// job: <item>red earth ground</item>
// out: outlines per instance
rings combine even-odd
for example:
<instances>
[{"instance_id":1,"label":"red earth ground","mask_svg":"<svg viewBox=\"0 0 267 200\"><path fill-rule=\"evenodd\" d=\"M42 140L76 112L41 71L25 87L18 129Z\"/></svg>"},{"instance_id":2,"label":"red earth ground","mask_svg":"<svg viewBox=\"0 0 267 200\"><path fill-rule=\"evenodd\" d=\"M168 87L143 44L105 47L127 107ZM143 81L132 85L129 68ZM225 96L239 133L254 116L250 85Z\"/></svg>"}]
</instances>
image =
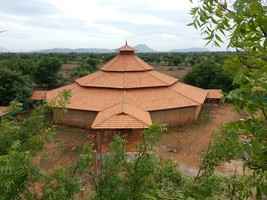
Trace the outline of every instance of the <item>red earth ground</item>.
<instances>
[{"instance_id":1,"label":"red earth ground","mask_svg":"<svg viewBox=\"0 0 267 200\"><path fill-rule=\"evenodd\" d=\"M211 107L207 108L210 118L207 122L197 122L193 124L182 127L177 127L169 128L168 132L162 138L156 150L162 157L166 158L170 158L180 163L182 169L186 173L193 175L195 175L201 163L200 157L202 152L206 151L208 147L211 137L214 131L218 131L221 124L225 122L231 122L239 120L241 117L240 115L233 111L233 106L227 103L219 107ZM242 160L236 160L231 163L226 164L218 168L217 171L226 174L235 172L236 168L238 173L242 173Z\"/></svg>"}]
</instances>

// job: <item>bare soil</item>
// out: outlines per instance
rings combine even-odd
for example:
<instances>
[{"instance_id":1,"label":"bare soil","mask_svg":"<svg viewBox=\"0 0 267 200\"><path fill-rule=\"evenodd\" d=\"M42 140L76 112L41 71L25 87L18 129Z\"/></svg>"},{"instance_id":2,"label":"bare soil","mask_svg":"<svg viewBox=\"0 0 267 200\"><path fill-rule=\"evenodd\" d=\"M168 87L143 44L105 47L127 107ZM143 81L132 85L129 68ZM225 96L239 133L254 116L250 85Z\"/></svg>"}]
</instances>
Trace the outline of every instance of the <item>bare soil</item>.
<instances>
[{"instance_id":1,"label":"bare soil","mask_svg":"<svg viewBox=\"0 0 267 200\"><path fill-rule=\"evenodd\" d=\"M197 171L201 163L201 154L208 149L208 146L212 136L213 132L218 130L221 124L225 122L230 122L239 120L241 117L240 115L233 111L233 106L227 103L221 106L213 107L209 107L210 116L211 118L206 122L198 122L182 127L177 127L169 128L168 132L163 136L158 147L157 146L156 150L162 157L166 158L170 158L176 161L180 164L182 169L186 173L194 175ZM238 173L242 173L242 160L236 160L231 163L226 164L218 168L217 171L226 174L230 174L235 173L235 169Z\"/></svg>"},{"instance_id":2,"label":"bare soil","mask_svg":"<svg viewBox=\"0 0 267 200\"><path fill-rule=\"evenodd\" d=\"M91 136L92 134L91 130L86 130L80 129L61 126L60 125L57 129L57 135L56 135L54 140L49 143L46 144L43 150L39 155L35 157L35 163L43 169L43 170L48 171L56 167L74 163L79 155L80 155L82 151L82 147L85 142L89 142L93 140Z\"/></svg>"},{"instance_id":3,"label":"bare soil","mask_svg":"<svg viewBox=\"0 0 267 200\"><path fill-rule=\"evenodd\" d=\"M187 72L191 71L192 67L184 66L153 66L156 70L160 72L176 78L181 79L183 78L181 77L184 77Z\"/></svg>"}]
</instances>

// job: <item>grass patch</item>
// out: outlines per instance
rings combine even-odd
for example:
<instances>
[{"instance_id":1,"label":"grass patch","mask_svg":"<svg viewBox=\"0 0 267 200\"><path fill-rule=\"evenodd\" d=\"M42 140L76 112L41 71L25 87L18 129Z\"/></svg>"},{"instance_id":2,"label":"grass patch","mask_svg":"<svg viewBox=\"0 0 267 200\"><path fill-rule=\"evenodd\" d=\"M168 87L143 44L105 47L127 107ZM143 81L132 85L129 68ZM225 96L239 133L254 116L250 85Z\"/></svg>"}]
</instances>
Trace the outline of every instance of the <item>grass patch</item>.
<instances>
[{"instance_id":1,"label":"grass patch","mask_svg":"<svg viewBox=\"0 0 267 200\"><path fill-rule=\"evenodd\" d=\"M212 118L212 115L210 109L206 107L203 107L200 112L198 116L197 121L198 122L203 125L203 124L205 125L209 123L211 118Z\"/></svg>"}]
</instances>

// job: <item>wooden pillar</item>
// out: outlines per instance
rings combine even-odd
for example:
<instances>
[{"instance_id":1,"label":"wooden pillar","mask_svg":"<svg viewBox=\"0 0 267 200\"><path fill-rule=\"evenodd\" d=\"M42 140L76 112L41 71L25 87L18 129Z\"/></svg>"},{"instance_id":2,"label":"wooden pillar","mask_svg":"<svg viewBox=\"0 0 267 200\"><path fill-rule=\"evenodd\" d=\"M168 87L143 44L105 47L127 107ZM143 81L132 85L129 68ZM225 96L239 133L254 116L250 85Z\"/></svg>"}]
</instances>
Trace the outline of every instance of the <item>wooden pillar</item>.
<instances>
[{"instance_id":1,"label":"wooden pillar","mask_svg":"<svg viewBox=\"0 0 267 200\"><path fill-rule=\"evenodd\" d=\"M79 198L80 199L84 199L85 197L85 190L84 192L85 188L83 186L80 191Z\"/></svg>"},{"instance_id":2,"label":"wooden pillar","mask_svg":"<svg viewBox=\"0 0 267 200\"><path fill-rule=\"evenodd\" d=\"M97 140L97 152L101 152L101 149L103 140L102 136L103 137L102 131L98 131L96 134Z\"/></svg>"}]
</instances>

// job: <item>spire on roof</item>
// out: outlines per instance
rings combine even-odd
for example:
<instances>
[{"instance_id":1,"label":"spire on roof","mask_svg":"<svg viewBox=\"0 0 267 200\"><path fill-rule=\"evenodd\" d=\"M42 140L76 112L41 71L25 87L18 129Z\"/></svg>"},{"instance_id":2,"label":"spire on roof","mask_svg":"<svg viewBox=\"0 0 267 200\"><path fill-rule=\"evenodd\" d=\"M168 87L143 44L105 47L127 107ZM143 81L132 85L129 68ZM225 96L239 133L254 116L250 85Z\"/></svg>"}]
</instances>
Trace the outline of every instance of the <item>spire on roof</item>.
<instances>
[{"instance_id":1,"label":"spire on roof","mask_svg":"<svg viewBox=\"0 0 267 200\"><path fill-rule=\"evenodd\" d=\"M136 51L136 49L132 47L127 44L127 39L125 45L117 49L117 51L124 52L132 52Z\"/></svg>"}]
</instances>

